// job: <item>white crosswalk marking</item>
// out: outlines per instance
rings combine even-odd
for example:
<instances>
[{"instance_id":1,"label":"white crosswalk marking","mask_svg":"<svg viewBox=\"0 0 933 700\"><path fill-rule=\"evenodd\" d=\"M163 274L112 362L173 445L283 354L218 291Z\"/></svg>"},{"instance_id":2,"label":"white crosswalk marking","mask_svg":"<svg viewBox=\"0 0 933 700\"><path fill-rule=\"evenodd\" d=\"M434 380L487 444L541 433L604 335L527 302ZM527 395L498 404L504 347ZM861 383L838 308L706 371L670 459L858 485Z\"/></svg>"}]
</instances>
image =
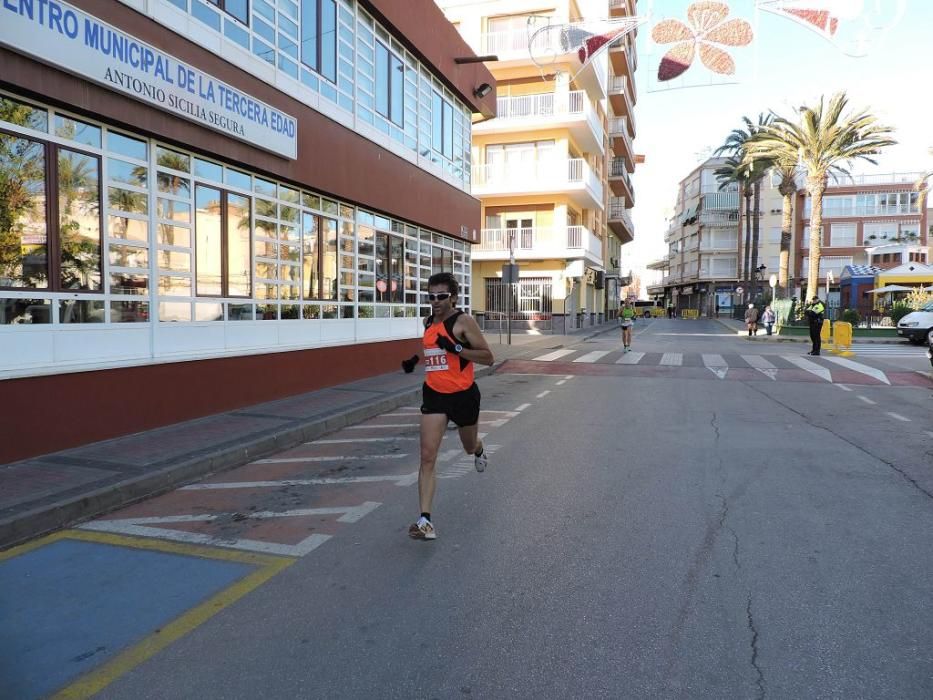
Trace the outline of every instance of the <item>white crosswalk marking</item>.
<instances>
[{"instance_id":1,"label":"white crosswalk marking","mask_svg":"<svg viewBox=\"0 0 933 700\"><path fill-rule=\"evenodd\" d=\"M593 363L607 354L611 351L593 351L573 360L573 362L578 363Z\"/></svg>"},{"instance_id":2,"label":"white crosswalk marking","mask_svg":"<svg viewBox=\"0 0 933 700\"><path fill-rule=\"evenodd\" d=\"M728 367L728 365L722 356L718 354L702 354L702 359L705 366L711 368L715 367L719 368L724 367Z\"/></svg>"},{"instance_id":3,"label":"white crosswalk marking","mask_svg":"<svg viewBox=\"0 0 933 700\"><path fill-rule=\"evenodd\" d=\"M832 377L829 370L813 362L800 357L789 355L783 355L782 358L790 363L815 375L829 382L832 382Z\"/></svg>"},{"instance_id":4,"label":"white crosswalk marking","mask_svg":"<svg viewBox=\"0 0 933 700\"><path fill-rule=\"evenodd\" d=\"M545 361L549 362L574 353L576 351L572 349L560 349L553 352L534 358L535 361Z\"/></svg>"},{"instance_id":5,"label":"white crosswalk marking","mask_svg":"<svg viewBox=\"0 0 933 700\"><path fill-rule=\"evenodd\" d=\"M659 365L677 366L682 366L683 355L680 353L664 353L660 361Z\"/></svg>"},{"instance_id":6,"label":"white crosswalk marking","mask_svg":"<svg viewBox=\"0 0 933 700\"><path fill-rule=\"evenodd\" d=\"M911 422L911 419L908 418L896 413L892 412L886 412L887 415L897 420L905 422Z\"/></svg>"},{"instance_id":7,"label":"white crosswalk marking","mask_svg":"<svg viewBox=\"0 0 933 700\"><path fill-rule=\"evenodd\" d=\"M760 355L741 355L741 357L749 366L759 370L770 369L775 369L775 365Z\"/></svg>"},{"instance_id":8,"label":"white crosswalk marking","mask_svg":"<svg viewBox=\"0 0 933 700\"><path fill-rule=\"evenodd\" d=\"M857 354L896 357L921 357L925 355L925 349L922 347L913 346L906 344L859 343L855 343L850 349Z\"/></svg>"},{"instance_id":9,"label":"white crosswalk marking","mask_svg":"<svg viewBox=\"0 0 933 700\"><path fill-rule=\"evenodd\" d=\"M866 375L886 384L890 384L890 382L882 371L854 361L838 357L826 356L825 360L835 363L852 370Z\"/></svg>"},{"instance_id":10,"label":"white crosswalk marking","mask_svg":"<svg viewBox=\"0 0 933 700\"><path fill-rule=\"evenodd\" d=\"M638 364L641 359L645 356L645 353L632 351L632 352L622 355L621 358L616 361L616 364L631 365Z\"/></svg>"}]
</instances>

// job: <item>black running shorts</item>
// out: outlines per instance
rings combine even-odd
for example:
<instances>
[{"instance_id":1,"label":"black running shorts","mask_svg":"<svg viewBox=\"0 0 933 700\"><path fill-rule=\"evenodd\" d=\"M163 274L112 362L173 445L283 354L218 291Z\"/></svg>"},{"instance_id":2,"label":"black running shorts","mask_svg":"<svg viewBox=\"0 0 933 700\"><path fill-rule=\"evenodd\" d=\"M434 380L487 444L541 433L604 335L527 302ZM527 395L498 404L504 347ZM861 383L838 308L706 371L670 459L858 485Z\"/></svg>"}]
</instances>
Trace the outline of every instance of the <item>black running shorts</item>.
<instances>
[{"instance_id":1,"label":"black running shorts","mask_svg":"<svg viewBox=\"0 0 933 700\"><path fill-rule=\"evenodd\" d=\"M479 416L481 395L477 384L473 383L471 387L463 391L452 393L443 393L435 391L426 384L423 385L423 403L421 407L421 414L444 414L459 427L465 427L477 424Z\"/></svg>"}]
</instances>

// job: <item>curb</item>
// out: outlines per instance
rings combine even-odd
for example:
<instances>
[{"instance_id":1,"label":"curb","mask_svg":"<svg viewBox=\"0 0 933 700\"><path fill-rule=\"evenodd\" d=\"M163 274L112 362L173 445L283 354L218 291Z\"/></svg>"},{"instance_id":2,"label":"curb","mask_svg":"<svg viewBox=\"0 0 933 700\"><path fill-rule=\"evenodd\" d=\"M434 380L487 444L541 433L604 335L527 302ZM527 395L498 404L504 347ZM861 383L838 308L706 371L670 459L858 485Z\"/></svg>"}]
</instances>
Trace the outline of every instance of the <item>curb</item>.
<instances>
[{"instance_id":1,"label":"curb","mask_svg":"<svg viewBox=\"0 0 933 700\"><path fill-rule=\"evenodd\" d=\"M756 341L767 338L769 342L786 342L809 343L809 338L802 336L779 336L781 335L747 337L742 329L738 329L719 319L712 319L724 327L731 331L735 331L737 336L744 337L750 341ZM896 345L906 343L905 339L899 338L867 338L853 337L853 344L885 344Z\"/></svg>"},{"instance_id":2,"label":"curb","mask_svg":"<svg viewBox=\"0 0 933 700\"><path fill-rule=\"evenodd\" d=\"M185 460L159 470L105 486L88 493L18 514L0 521L0 550L65 527L70 527L103 514L164 493L184 484L206 476L230 470L254 460L317 438L418 399L422 390L420 386L414 389L407 389L385 397L380 400L349 408L326 418L313 419L258 438L250 442L223 448ZM494 371L496 365L476 371L476 376L484 376Z\"/></svg>"}]
</instances>

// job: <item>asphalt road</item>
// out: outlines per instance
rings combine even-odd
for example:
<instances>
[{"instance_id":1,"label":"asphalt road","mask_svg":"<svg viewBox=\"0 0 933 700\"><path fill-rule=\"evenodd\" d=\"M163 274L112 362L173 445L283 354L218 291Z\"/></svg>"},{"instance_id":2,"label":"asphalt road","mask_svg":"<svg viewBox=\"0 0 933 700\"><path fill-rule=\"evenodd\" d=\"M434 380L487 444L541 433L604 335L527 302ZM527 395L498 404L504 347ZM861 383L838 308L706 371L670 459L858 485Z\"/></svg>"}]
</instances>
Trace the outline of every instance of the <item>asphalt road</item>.
<instances>
[{"instance_id":1,"label":"asphalt road","mask_svg":"<svg viewBox=\"0 0 933 700\"><path fill-rule=\"evenodd\" d=\"M615 332L581 343L561 358L534 360L549 351L531 353L479 382L484 397L481 429L493 455L483 475L455 454L455 434L446 435L433 518L439 534L436 542L412 542L405 533L417 513L417 489L409 480L283 486L274 492L298 505L379 503L353 522L314 525L331 538L158 653L118 676L99 695L104 698L501 698L933 698L933 385L919 373L930 368L923 357L853 357L860 365L883 372L890 384L819 358L830 379L785 358L804 354L803 344L746 342L713 323L658 320L638 325L633 349L645 356L626 366ZM348 460L340 467L327 462L269 464L266 479L409 474L417 467L416 412L401 410L328 438L350 441L307 448ZM263 486L236 490L236 511L285 509ZM228 490L185 492L187 511L200 513L235 508L218 502ZM179 514L179 497L136 506L138 515ZM257 479L255 464L248 476L219 475L214 482ZM268 536L239 530L229 542Z\"/></svg>"}]
</instances>

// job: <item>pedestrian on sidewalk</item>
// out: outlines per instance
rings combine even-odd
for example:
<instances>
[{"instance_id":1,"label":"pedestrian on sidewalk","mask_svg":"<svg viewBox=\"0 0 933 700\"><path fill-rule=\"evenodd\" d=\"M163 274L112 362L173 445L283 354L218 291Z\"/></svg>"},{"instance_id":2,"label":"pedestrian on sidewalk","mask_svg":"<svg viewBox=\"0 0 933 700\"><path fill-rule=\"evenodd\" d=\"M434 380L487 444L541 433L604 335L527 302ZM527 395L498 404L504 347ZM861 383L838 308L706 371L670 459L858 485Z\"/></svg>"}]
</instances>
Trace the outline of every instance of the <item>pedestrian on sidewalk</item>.
<instances>
[{"instance_id":1,"label":"pedestrian on sidewalk","mask_svg":"<svg viewBox=\"0 0 933 700\"><path fill-rule=\"evenodd\" d=\"M749 338L757 334L757 326L759 318L759 312L753 303L749 303L745 315L745 320L747 327Z\"/></svg>"},{"instance_id":2,"label":"pedestrian on sidewalk","mask_svg":"<svg viewBox=\"0 0 933 700\"><path fill-rule=\"evenodd\" d=\"M489 461L478 435L481 394L474 380L474 363L492 365L495 358L473 316L455 308L460 285L451 273L443 272L432 275L428 281L428 296L433 313L424 319L423 351L425 366L425 378L421 410L419 487L420 517L409 528L409 535L414 539L436 540L436 531L431 519L431 508L436 485L436 462L439 449L449 421L457 425L461 443L466 453L474 456L474 466L478 472L484 472Z\"/></svg>"},{"instance_id":3,"label":"pedestrian on sidewalk","mask_svg":"<svg viewBox=\"0 0 933 700\"><path fill-rule=\"evenodd\" d=\"M825 310L825 306L818 296L814 296L811 301L807 306L805 312L809 327L809 333L812 345L811 351L806 354L810 355L819 356L821 348L821 332L823 324Z\"/></svg>"},{"instance_id":4,"label":"pedestrian on sidewalk","mask_svg":"<svg viewBox=\"0 0 933 700\"><path fill-rule=\"evenodd\" d=\"M632 329L636 318L636 312L630 300L626 300L619 316L621 329L622 329L623 351L625 353L630 352L631 348Z\"/></svg>"},{"instance_id":5,"label":"pedestrian on sidewalk","mask_svg":"<svg viewBox=\"0 0 933 700\"><path fill-rule=\"evenodd\" d=\"M667 308L667 315L669 319L673 319L675 316L675 309L673 303L668 303Z\"/></svg>"},{"instance_id":6,"label":"pedestrian on sidewalk","mask_svg":"<svg viewBox=\"0 0 933 700\"><path fill-rule=\"evenodd\" d=\"M769 305L767 305L762 315L762 321L765 326L768 337L772 335L773 326L776 321L776 314Z\"/></svg>"}]
</instances>

